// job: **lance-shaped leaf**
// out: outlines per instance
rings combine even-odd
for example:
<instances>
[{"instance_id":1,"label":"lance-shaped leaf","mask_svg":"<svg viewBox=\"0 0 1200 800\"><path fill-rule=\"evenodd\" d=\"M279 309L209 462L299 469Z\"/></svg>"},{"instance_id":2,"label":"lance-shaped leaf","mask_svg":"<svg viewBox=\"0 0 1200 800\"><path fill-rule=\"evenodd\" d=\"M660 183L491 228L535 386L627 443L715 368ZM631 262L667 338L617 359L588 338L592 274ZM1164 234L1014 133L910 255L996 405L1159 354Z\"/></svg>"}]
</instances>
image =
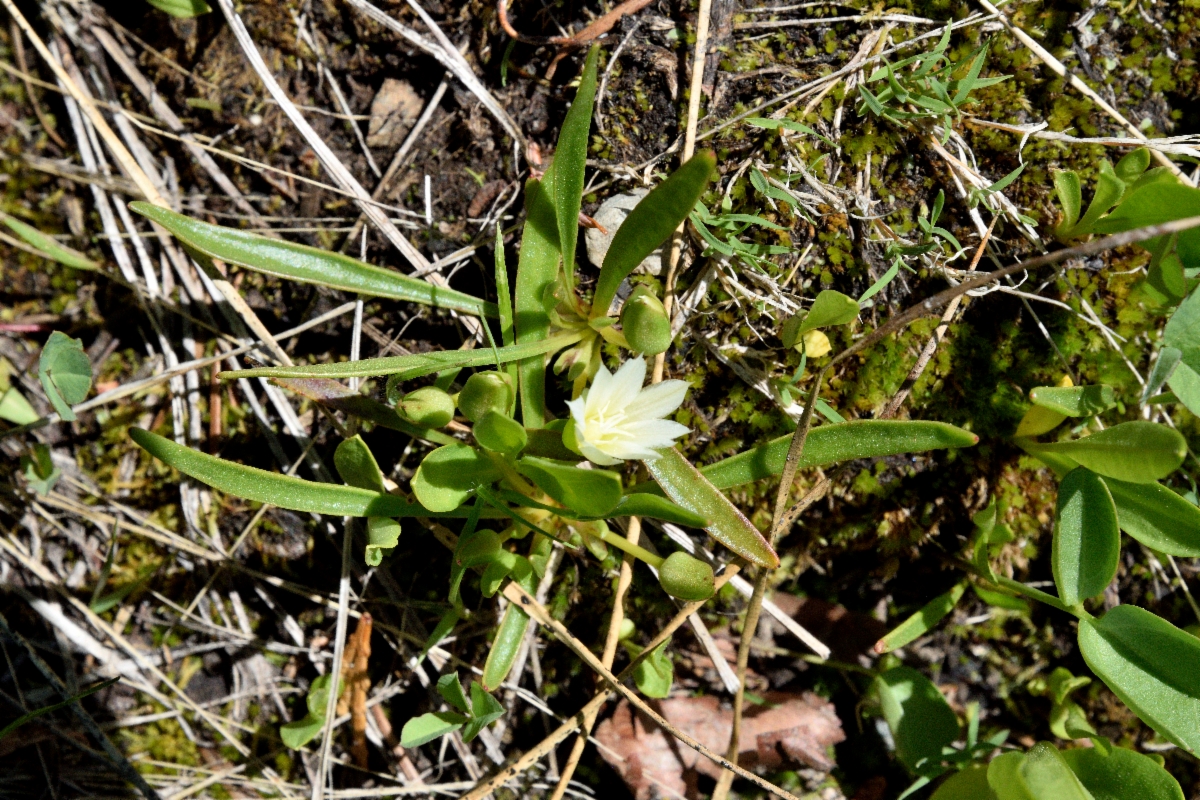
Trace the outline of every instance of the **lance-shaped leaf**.
<instances>
[{"instance_id":1,"label":"lance-shaped leaf","mask_svg":"<svg viewBox=\"0 0 1200 800\"><path fill-rule=\"evenodd\" d=\"M554 196L559 238L565 270L570 280L575 268L574 259L579 229L579 218L585 179L585 168L591 122L596 91L599 45L593 45L587 55L577 92L561 128L554 157L555 171Z\"/></svg>"},{"instance_id":2,"label":"lance-shaped leaf","mask_svg":"<svg viewBox=\"0 0 1200 800\"><path fill-rule=\"evenodd\" d=\"M84 254L78 251L60 244L56 240L33 227L13 217L0 212L0 219L22 239L59 263L69 267L77 269L94 271L98 269L98 265Z\"/></svg>"},{"instance_id":3,"label":"lance-shaped leaf","mask_svg":"<svg viewBox=\"0 0 1200 800\"><path fill-rule=\"evenodd\" d=\"M59 331L53 331L44 346L39 361L39 378L48 398L58 414L65 421L74 421L76 416L71 406L85 399L91 386L91 364L80 340L74 339Z\"/></svg>"},{"instance_id":4,"label":"lance-shaped leaf","mask_svg":"<svg viewBox=\"0 0 1200 800\"><path fill-rule=\"evenodd\" d=\"M468 716L455 712L446 711L427 713L411 719L403 726L401 733L401 746L405 748L413 748L429 742L460 729L470 721Z\"/></svg>"},{"instance_id":5,"label":"lance-shaped leaf","mask_svg":"<svg viewBox=\"0 0 1200 800\"><path fill-rule=\"evenodd\" d=\"M1069 417L1084 417L1101 413L1113 407L1116 403L1112 387L1105 385L1090 385L1086 386L1058 387L1042 386L1030 390L1030 399L1036 405Z\"/></svg>"},{"instance_id":6,"label":"lance-shaped leaf","mask_svg":"<svg viewBox=\"0 0 1200 800\"><path fill-rule=\"evenodd\" d=\"M715 539L731 551L757 565L773 569L779 566L778 557L765 538L735 506L674 448L662 450L662 457L644 463L667 497L683 508L708 520L705 530Z\"/></svg>"},{"instance_id":7,"label":"lance-shaped leaf","mask_svg":"<svg viewBox=\"0 0 1200 800\"><path fill-rule=\"evenodd\" d=\"M189 247L210 257L266 274L368 296L409 301L479 316L497 316L496 304L450 289L435 286L423 280L403 275L395 271L364 263L340 254L202 222L149 203L137 201L129 205L132 209L161 225Z\"/></svg>"},{"instance_id":8,"label":"lance-shaped leaf","mask_svg":"<svg viewBox=\"0 0 1200 800\"><path fill-rule=\"evenodd\" d=\"M921 421L861 420L835 425L824 425L810 429L799 465L801 469L858 459L927 451L937 449L972 446L978 442L978 435L946 423ZM782 474L792 437L788 434L716 463L700 468L701 473L718 489L725 489ZM647 485L638 485L634 491L648 491Z\"/></svg>"},{"instance_id":9,"label":"lance-shaped leaf","mask_svg":"<svg viewBox=\"0 0 1200 800\"><path fill-rule=\"evenodd\" d=\"M642 199L633 209L617 231L607 252L597 283L592 305L592 317L600 317L605 315L622 281L673 233L692 211L703 193L715 169L715 154L707 150L694 156Z\"/></svg>"},{"instance_id":10,"label":"lance-shaped leaf","mask_svg":"<svg viewBox=\"0 0 1200 800\"><path fill-rule=\"evenodd\" d=\"M902 647L923 636L951 612L963 595L966 583L958 583L949 591L936 597L888 633L875 644L874 649L876 653L887 653Z\"/></svg>"},{"instance_id":11,"label":"lance-shaped leaf","mask_svg":"<svg viewBox=\"0 0 1200 800\"><path fill-rule=\"evenodd\" d=\"M1161 735L1194 755L1200 747L1200 686L1200 640L1150 612L1135 606L1119 605L1097 619L1080 619L1078 636L1081 653L1088 665L1126 705Z\"/></svg>"},{"instance_id":12,"label":"lance-shaped leaf","mask_svg":"<svg viewBox=\"0 0 1200 800\"><path fill-rule=\"evenodd\" d=\"M517 344L524 345L539 342L546 338L551 321L541 299L557 278L561 256L555 211L551 195L555 172L553 163L540 181L532 179L526 182L525 193L526 219L520 248L515 290L514 317ZM526 428L541 428L545 423L545 359L539 355L523 360L519 365L522 420Z\"/></svg>"},{"instance_id":13,"label":"lance-shaped leaf","mask_svg":"<svg viewBox=\"0 0 1200 800\"><path fill-rule=\"evenodd\" d=\"M1029 442L1022 446L1035 455L1042 453L1065 456L1101 475L1135 483L1149 483L1168 476L1180 466L1186 453L1186 443L1178 432L1166 426L1144 421L1134 421L1120 424L1080 439L1045 444Z\"/></svg>"},{"instance_id":14,"label":"lance-shaped leaf","mask_svg":"<svg viewBox=\"0 0 1200 800\"><path fill-rule=\"evenodd\" d=\"M256 377L278 378L330 378L334 379L395 375L400 381L413 379L445 370L501 364L534 356L541 356L579 341L580 334L569 333L538 341L494 349L454 350L323 364L274 367L227 371L219 373L222 380Z\"/></svg>"},{"instance_id":15,"label":"lance-shaped leaf","mask_svg":"<svg viewBox=\"0 0 1200 800\"><path fill-rule=\"evenodd\" d=\"M146 0L150 5L174 17L187 19L206 14L211 12L211 7L203 0Z\"/></svg>"},{"instance_id":16,"label":"lance-shaped leaf","mask_svg":"<svg viewBox=\"0 0 1200 800\"><path fill-rule=\"evenodd\" d=\"M805 333L825 327L847 324L855 320L859 312L859 302L835 290L825 290L819 293L812 306L807 312L800 312L790 318L784 323L780 335L785 347L793 347L799 344Z\"/></svg>"},{"instance_id":17,"label":"lance-shaped leaf","mask_svg":"<svg viewBox=\"0 0 1200 800\"><path fill-rule=\"evenodd\" d=\"M1120 538L1115 506L1109 491L1102 478L1083 466L1071 471L1062 481L1059 488L1052 554L1052 569L1059 596L1066 605L1073 606L1104 591L1116 573L1120 551Z\"/></svg>"},{"instance_id":18,"label":"lance-shaped leaf","mask_svg":"<svg viewBox=\"0 0 1200 800\"><path fill-rule=\"evenodd\" d=\"M685 526L704 529L708 524L707 518L689 511L658 495L643 493L625 494L616 507L606 515L611 517L634 516L654 518Z\"/></svg>"},{"instance_id":19,"label":"lance-shaped leaf","mask_svg":"<svg viewBox=\"0 0 1200 800\"><path fill-rule=\"evenodd\" d=\"M581 469L567 463L527 455L517 463L518 472L531 480L548 495L571 510L590 517L605 517L616 507L621 499L622 490L620 478L615 472L599 469Z\"/></svg>"},{"instance_id":20,"label":"lance-shaped leaf","mask_svg":"<svg viewBox=\"0 0 1200 800\"><path fill-rule=\"evenodd\" d=\"M1106 754L1098 748L1077 748L1064 751L1061 756L1095 800L1129 800L1136 797L1145 800L1184 800L1184 795L1178 782L1153 758L1126 748L1116 747Z\"/></svg>"},{"instance_id":21,"label":"lance-shaped leaf","mask_svg":"<svg viewBox=\"0 0 1200 800\"><path fill-rule=\"evenodd\" d=\"M397 496L349 486L315 482L239 464L214 457L142 429L130 428L130 437L141 447L164 463L197 480L223 492L257 502L268 503L286 509L339 516L370 517L442 516L431 510ZM499 513L485 509L484 516L495 517ZM459 517L465 516L465 511L448 515Z\"/></svg>"},{"instance_id":22,"label":"lance-shaped leaf","mask_svg":"<svg viewBox=\"0 0 1200 800\"><path fill-rule=\"evenodd\" d=\"M486 661L482 678L482 686L487 691L496 691L507 677L519 650L530 620L529 616L515 604L509 604L506 610Z\"/></svg>"},{"instance_id":23,"label":"lance-shaped leaf","mask_svg":"<svg viewBox=\"0 0 1200 800\"><path fill-rule=\"evenodd\" d=\"M411 481L411 488L418 500L424 507L434 511L448 512L456 509L480 486L492 483L501 477L500 470L490 458L469 445L458 443L441 447L425 456Z\"/></svg>"}]
</instances>

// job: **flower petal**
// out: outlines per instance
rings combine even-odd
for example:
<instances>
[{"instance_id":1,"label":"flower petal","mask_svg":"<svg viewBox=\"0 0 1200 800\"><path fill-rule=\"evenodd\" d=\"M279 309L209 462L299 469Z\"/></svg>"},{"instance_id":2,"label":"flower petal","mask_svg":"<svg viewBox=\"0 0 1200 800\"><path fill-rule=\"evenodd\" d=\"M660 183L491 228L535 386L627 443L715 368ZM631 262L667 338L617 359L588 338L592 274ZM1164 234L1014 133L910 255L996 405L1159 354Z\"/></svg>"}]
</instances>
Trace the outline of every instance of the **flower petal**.
<instances>
[{"instance_id":1,"label":"flower petal","mask_svg":"<svg viewBox=\"0 0 1200 800\"><path fill-rule=\"evenodd\" d=\"M627 412L629 406L636 402L645 380L646 370L646 363L644 358L628 359L613 377L613 381L609 389L608 411L613 412Z\"/></svg>"},{"instance_id":2,"label":"flower petal","mask_svg":"<svg viewBox=\"0 0 1200 800\"><path fill-rule=\"evenodd\" d=\"M578 443L580 448L580 452L592 462L598 465L605 466L613 466L621 463L622 459L613 457L600 450L582 438L578 438Z\"/></svg>"},{"instance_id":3,"label":"flower petal","mask_svg":"<svg viewBox=\"0 0 1200 800\"><path fill-rule=\"evenodd\" d=\"M629 439L643 443L648 447L654 449L665 446L671 446L677 438L681 437L690 432L690 428L675 421L655 419L627 423L622 429L622 433Z\"/></svg>"},{"instance_id":4,"label":"flower petal","mask_svg":"<svg viewBox=\"0 0 1200 800\"><path fill-rule=\"evenodd\" d=\"M675 411L682 404L689 386L687 382L680 380L669 380L644 388L634 401L625 406L625 412L631 419L651 419L662 418Z\"/></svg>"}]
</instances>

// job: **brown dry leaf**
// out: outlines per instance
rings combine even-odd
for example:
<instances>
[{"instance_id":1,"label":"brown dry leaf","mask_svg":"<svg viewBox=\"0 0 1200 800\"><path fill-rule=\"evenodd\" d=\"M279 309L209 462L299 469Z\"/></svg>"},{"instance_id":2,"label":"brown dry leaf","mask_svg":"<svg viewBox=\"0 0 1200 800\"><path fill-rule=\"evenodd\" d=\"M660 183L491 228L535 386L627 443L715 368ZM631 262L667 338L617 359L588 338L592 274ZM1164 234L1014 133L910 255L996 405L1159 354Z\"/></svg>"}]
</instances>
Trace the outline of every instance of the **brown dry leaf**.
<instances>
[{"instance_id":1,"label":"brown dry leaf","mask_svg":"<svg viewBox=\"0 0 1200 800\"><path fill-rule=\"evenodd\" d=\"M368 758L365 733L367 725L366 702L370 684L368 673L368 663L371 652L370 639L372 628L372 616L363 612L353 633L346 644L342 665L341 676L344 688L337 705L337 712L339 716L349 713L352 739L351 752L356 765L363 769L367 768Z\"/></svg>"},{"instance_id":2,"label":"brown dry leaf","mask_svg":"<svg viewBox=\"0 0 1200 800\"><path fill-rule=\"evenodd\" d=\"M422 111L423 101L408 82L387 77L372 102L368 130L367 144L372 147L391 148L397 146L416 121Z\"/></svg>"},{"instance_id":3,"label":"brown dry leaf","mask_svg":"<svg viewBox=\"0 0 1200 800\"><path fill-rule=\"evenodd\" d=\"M886 625L868 614L848 610L843 606L812 597L804 598L778 591L770 597L777 606L820 640L828 644L832 650L832 656L835 660L856 662L859 655L873 654L873 645L888 630ZM765 614L763 627L777 637L785 636L784 629L780 624Z\"/></svg>"},{"instance_id":4,"label":"brown dry leaf","mask_svg":"<svg viewBox=\"0 0 1200 800\"><path fill-rule=\"evenodd\" d=\"M603 746L600 754L623 778L638 800L650 800L656 797L698 797L697 782L701 774L717 779L722 769L679 742L652 721L637 714L625 700L620 701L613 716L598 725L595 736ZM744 718L739 763L748 768L776 769L794 764L828 771L835 765L828 749L846 738L831 703L812 693L767 692L762 705L747 705ZM724 752L728 746L732 727L732 708L723 708L718 697L708 696L667 699L657 704L659 712L673 725L716 752Z\"/></svg>"}]
</instances>

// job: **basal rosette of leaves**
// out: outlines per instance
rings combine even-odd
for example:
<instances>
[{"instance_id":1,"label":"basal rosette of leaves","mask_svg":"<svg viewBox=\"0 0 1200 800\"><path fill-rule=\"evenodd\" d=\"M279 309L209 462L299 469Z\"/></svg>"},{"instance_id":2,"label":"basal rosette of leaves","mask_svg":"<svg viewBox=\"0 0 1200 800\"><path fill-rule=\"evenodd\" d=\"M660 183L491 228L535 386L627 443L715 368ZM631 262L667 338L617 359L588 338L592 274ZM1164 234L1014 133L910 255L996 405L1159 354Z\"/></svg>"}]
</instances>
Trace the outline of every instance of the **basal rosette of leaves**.
<instances>
[{"instance_id":1,"label":"basal rosette of leaves","mask_svg":"<svg viewBox=\"0 0 1200 800\"><path fill-rule=\"evenodd\" d=\"M618 316L609 316L620 286L642 261L693 215L717 166L712 152L700 153L663 178L630 214L612 241L589 298L580 289L575 260L586 151L596 82L597 50L590 52L551 164L543 175L526 182L526 215L512 288L498 231L495 266L496 304L330 252L213 225L139 202L132 207L172 233L207 271L217 262L365 296L423 304L478 318L485 341L475 348L313 365L281 365L222 373L223 380L262 376L351 420L405 432L429 447L406 489L391 489L364 438L351 435L338 446L334 460L342 485L304 480L216 458L144 430L132 429L132 438L158 460L222 492L292 510L365 519L364 563L387 570L388 556L413 518L437 518L458 528L444 543L454 548L444 562L450 607L426 642L425 653L448 635L465 614L462 590L467 573L478 574L480 593L493 598L511 580L532 592L554 547L602 558L614 547L651 567L665 592L695 602L714 595L714 565L678 550L663 557L612 532L610 521L637 515L705 531L736 558L768 570L780 564L773 547L722 490L784 473L791 435L759 445L702 469L687 461L675 442L689 430L670 418L684 400L689 386L679 379L645 385L647 360L671 346L670 323L660 298L642 286L628 296ZM404 728L404 745L415 746L461 728L467 740L499 716L492 692L506 680L531 619L521 608L509 603L497 627L481 678L466 694L456 680L439 682L438 691L454 710L415 717ZM976 435L940 422L863 420L813 428L798 466L809 467L862 458L974 445ZM826 291L785 327L790 346L812 348L821 328L854 322L862 303L895 275L895 269L859 300ZM639 688L649 696L665 697L671 682L670 660L662 645L634 675ZM386 403L346 389L339 379L387 376ZM326 722L314 711L287 729L288 745L303 746ZM570 401L548 408L546 386L556 373L570 385ZM624 350L611 371L601 358L604 344ZM651 480L636 478L642 464Z\"/></svg>"}]
</instances>

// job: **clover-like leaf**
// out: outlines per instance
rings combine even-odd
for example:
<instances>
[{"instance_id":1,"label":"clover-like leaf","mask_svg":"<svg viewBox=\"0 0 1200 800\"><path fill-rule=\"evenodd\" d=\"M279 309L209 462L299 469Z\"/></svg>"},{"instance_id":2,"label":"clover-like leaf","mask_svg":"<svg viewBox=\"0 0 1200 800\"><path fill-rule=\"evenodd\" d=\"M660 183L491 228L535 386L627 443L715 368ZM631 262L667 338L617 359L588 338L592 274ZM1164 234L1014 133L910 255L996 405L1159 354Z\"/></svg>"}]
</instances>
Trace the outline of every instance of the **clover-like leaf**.
<instances>
[{"instance_id":1,"label":"clover-like leaf","mask_svg":"<svg viewBox=\"0 0 1200 800\"><path fill-rule=\"evenodd\" d=\"M49 400L63 421L74 421L77 417L70 406L83 401L91 387L91 364L80 340L74 339L59 331L53 331L44 346L39 361L39 378Z\"/></svg>"}]
</instances>

